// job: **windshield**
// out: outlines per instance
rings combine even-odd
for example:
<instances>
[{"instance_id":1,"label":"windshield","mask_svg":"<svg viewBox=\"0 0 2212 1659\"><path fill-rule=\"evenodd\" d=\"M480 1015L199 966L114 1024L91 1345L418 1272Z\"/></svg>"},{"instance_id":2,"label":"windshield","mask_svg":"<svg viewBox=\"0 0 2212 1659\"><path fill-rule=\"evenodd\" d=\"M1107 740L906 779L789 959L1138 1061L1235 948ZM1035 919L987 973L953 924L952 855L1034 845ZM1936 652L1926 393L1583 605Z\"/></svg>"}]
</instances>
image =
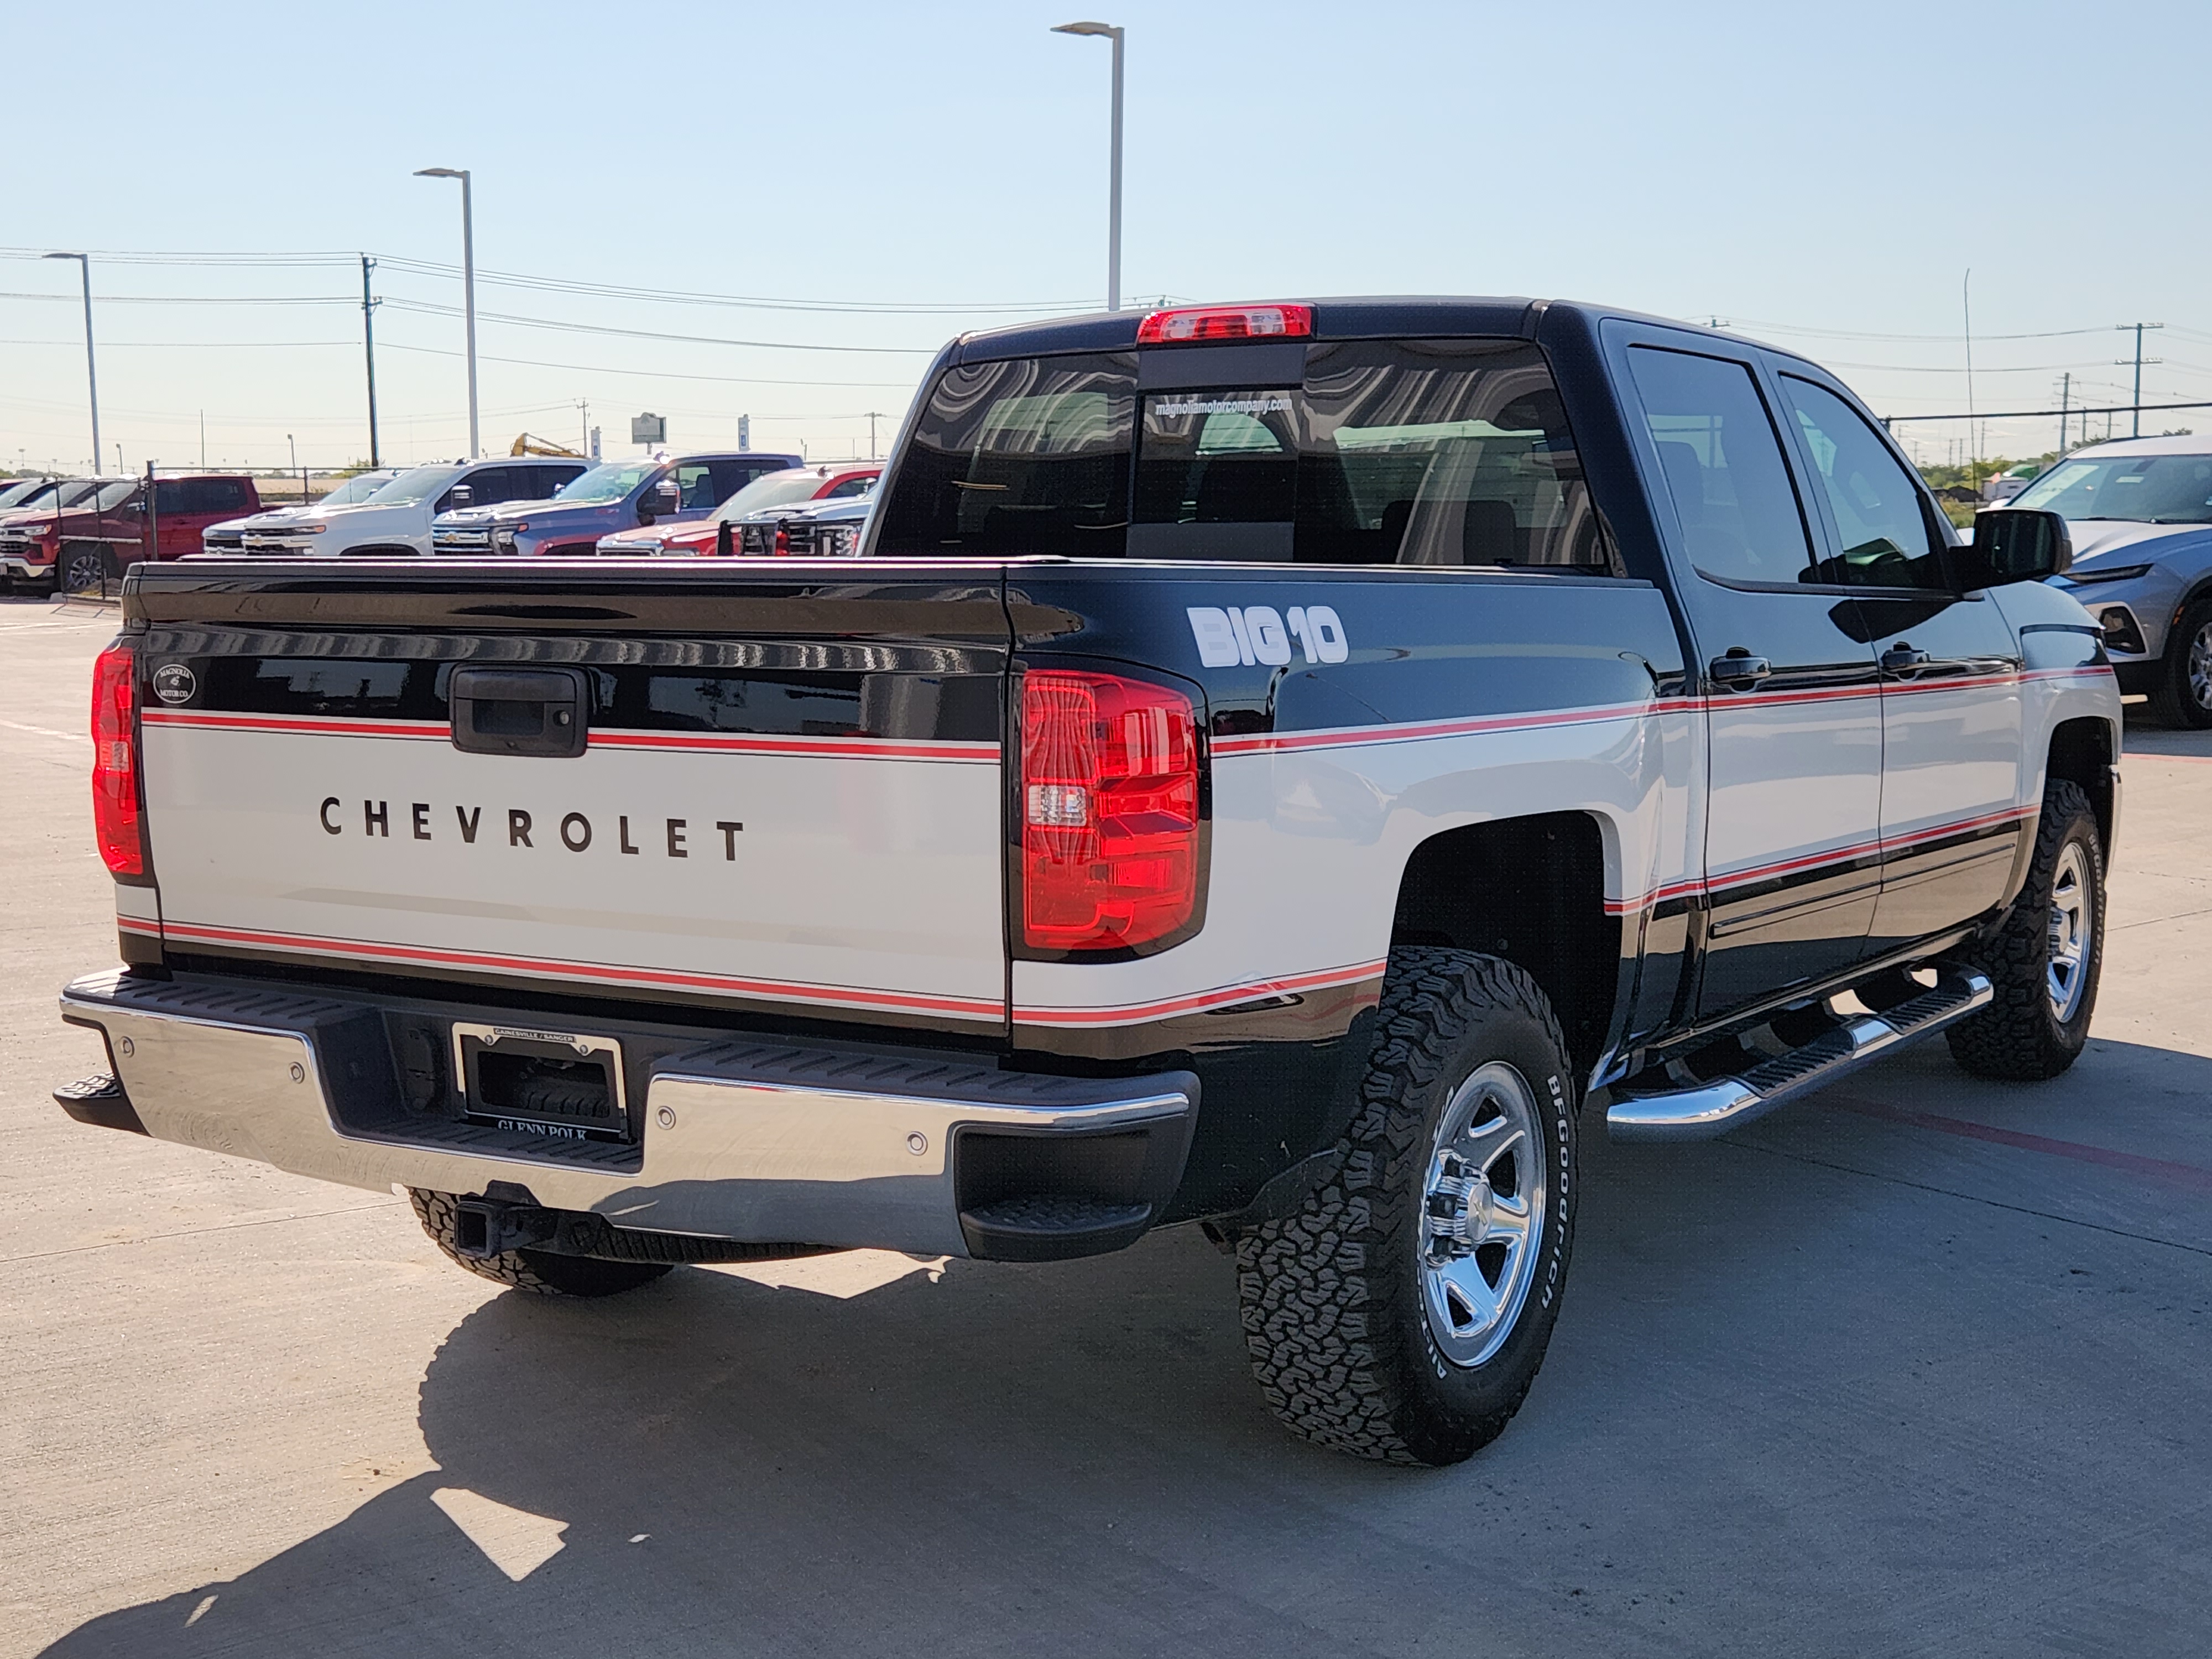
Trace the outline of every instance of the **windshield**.
<instances>
[{"instance_id":1,"label":"windshield","mask_svg":"<svg viewBox=\"0 0 2212 1659\"><path fill-rule=\"evenodd\" d=\"M15 483L0 490L0 509L16 507L36 499L52 487L49 480L25 480Z\"/></svg>"},{"instance_id":2,"label":"windshield","mask_svg":"<svg viewBox=\"0 0 2212 1659\"><path fill-rule=\"evenodd\" d=\"M811 499L828 481L820 474L808 468L767 473L750 482L724 501L712 515L716 521L733 520L749 513Z\"/></svg>"},{"instance_id":3,"label":"windshield","mask_svg":"<svg viewBox=\"0 0 2212 1659\"><path fill-rule=\"evenodd\" d=\"M103 511L119 507L136 494L139 487L139 480L131 479L112 482L100 487L96 500L84 504Z\"/></svg>"},{"instance_id":4,"label":"windshield","mask_svg":"<svg viewBox=\"0 0 2212 1659\"><path fill-rule=\"evenodd\" d=\"M380 471L360 474L346 480L319 500L316 505L327 507L353 504L368 499L389 483L395 481L393 475L387 471Z\"/></svg>"},{"instance_id":5,"label":"windshield","mask_svg":"<svg viewBox=\"0 0 2212 1659\"><path fill-rule=\"evenodd\" d=\"M101 486L98 480L81 480L62 484L55 499L57 506L65 508L88 504Z\"/></svg>"},{"instance_id":6,"label":"windshield","mask_svg":"<svg viewBox=\"0 0 2212 1659\"><path fill-rule=\"evenodd\" d=\"M663 463L647 460L607 463L585 472L560 490L552 499L567 504L602 504L622 501L649 477L661 470Z\"/></svg>"},{"instance_id":7,"label":"windshield","mask_svg":"<svg viewBox=\"0 0 2212 1659\"><path fill-rule=\"evenodd\" d=\"M2212 524L2212 455L2159 455L2078 459L2063 462L2015 497L2010 506L2056 511L2069 520L2123 520L2155 524Z\"/></svg>"},{"instance_id":8,"label":"windshield","mask_svg":"<svg viewBox=\"0 0 2212 1659\"><path fill-rule=\"evenodd\" d=\"M362 499L383 506L415 506L439 494L462 470L453 465L426 465L405 471Z\"/></svg>"}]
</instances>

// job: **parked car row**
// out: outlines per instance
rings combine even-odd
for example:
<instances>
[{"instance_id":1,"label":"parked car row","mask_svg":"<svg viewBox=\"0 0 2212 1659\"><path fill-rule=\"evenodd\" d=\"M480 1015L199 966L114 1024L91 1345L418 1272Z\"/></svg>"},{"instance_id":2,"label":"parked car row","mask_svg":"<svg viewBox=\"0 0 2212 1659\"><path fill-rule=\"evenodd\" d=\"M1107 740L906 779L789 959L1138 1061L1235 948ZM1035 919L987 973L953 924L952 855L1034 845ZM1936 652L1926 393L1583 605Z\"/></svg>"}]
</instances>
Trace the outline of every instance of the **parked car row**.
<instances>
[{"instance_id":1,"label":"parked car row","mask_svg":"<svg viewBox=\"0 0 2212 1659\"><path fill-rule=\"evenodd\" d=\"M144 477L21 480L0 488L0 579L36 591L79 591L116 580L131 563L198 553L233 556L835 556L855 551L880 463L807 464L796 454L744 451L656 455L594 465L580 458L518 456L363 471L313 504L264 510L252 479L243 474L197 474L158 479L149 504Z\"/></svg>"}]
</instances>

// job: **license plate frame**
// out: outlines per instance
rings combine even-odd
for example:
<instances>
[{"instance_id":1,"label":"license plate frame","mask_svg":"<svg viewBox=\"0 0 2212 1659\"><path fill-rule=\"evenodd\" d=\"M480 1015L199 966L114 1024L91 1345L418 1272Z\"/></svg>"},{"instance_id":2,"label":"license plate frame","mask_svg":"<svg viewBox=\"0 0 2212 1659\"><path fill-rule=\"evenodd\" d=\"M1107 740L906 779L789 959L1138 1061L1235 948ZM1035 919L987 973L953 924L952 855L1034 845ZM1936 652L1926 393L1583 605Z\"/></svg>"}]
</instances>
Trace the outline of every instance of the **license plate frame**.
<instances>
[{"instance_id":1,"label":"license plate frame","mask_svg":"<svg viewBox=\"0 0 2212 1659\"><path fill-rule=\"evenodd\" d=\"M629 1109L621 1043L614 1037L530 1026L456 1022L451 1029L455 1083L467 1121L490 1127L553 1139L627 1144L635 1140L635 1128Z\"/></svg>"}]
</instances>

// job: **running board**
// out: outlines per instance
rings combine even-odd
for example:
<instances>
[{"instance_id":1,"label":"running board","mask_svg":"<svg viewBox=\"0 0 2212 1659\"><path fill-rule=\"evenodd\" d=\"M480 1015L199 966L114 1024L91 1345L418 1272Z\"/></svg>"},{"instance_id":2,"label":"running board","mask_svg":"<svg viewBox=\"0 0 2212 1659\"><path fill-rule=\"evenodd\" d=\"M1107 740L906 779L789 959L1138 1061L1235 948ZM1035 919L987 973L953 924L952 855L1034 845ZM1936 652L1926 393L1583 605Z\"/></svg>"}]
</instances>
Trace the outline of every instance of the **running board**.
<instances>
[{"instance_id":1,"label":"running board","mask_svg":"<svg viewBox=\"0 0 2212 1659\"><path fill-rule=\"evenodd\" d=\"M1611 1139L1632 1142L1696 1140L1713 1138L1767 1113L1797 1095L1826 1085L1904 1042L1926 1036L1985 1007L1993 998L1988 978L1969 970L1944 972L1936 985L1881 1015L1859 1016L1791 1052L1765 1060L1740 1075L1678 1091L1622 1097L1610 1105L1606 1117Z\"/></svg>"}]
</instances>

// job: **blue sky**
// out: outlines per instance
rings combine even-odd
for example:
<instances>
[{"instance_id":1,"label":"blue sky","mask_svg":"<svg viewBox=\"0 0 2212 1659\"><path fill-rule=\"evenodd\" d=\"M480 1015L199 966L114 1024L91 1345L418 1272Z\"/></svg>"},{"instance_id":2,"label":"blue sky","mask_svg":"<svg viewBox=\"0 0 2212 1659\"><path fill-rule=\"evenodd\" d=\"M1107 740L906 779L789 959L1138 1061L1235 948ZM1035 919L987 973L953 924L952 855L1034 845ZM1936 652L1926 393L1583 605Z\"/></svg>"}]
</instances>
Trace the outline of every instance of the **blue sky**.
<instances>
[{"instance_id":1,"label":"blue sky","mask_svg":"<svg viewBox=\"0 0 2212 1659\"><path fill-rule=\"evenodd\" d=\"M105 466L198 462L234 462L339 465L367 453L356 251L380 256L378 382L387 459L457 455L466 435L460 346L458 187L410 176L426 165L471 167L483 270L619 287L887 308L861 312L677 303L484 283L479 308L557 327L486 320L480 333L486 447L526 429L573 441L587 416L623 454L630 414L664 411L675 444L726 443L749 411L756 445L837 457L866 449L868 410L900 411L928 350L955 331L1103 298L1108 47L1048 33L1049 24L1097 15L1129 28L1126 294L1192 299L1419 292L1559 294L1734 324L1832 363L1884 415L1965 408L1960 278L1972 266L1977 408L2043 408L2069 368L2099 401L2124 400L2123 322L2158 320L2146 398L2212 398L2212 296L2206 292L2212 7L1855 5L1132 4L1115 0L821 9L672 1L645 12L574 5L123 4L16 9L6 33L10 143L0 163L0 246L333 257L305 264L95 262ZM88 459L74 265L0 256L0 465ZM2047 449L2055 422L1992 422L1990 450ZM1923 456L1943 459L1957 428L1919 428ZM2212 410L2154 419L2212 432Z\"/></svg>"}]
</instances>

